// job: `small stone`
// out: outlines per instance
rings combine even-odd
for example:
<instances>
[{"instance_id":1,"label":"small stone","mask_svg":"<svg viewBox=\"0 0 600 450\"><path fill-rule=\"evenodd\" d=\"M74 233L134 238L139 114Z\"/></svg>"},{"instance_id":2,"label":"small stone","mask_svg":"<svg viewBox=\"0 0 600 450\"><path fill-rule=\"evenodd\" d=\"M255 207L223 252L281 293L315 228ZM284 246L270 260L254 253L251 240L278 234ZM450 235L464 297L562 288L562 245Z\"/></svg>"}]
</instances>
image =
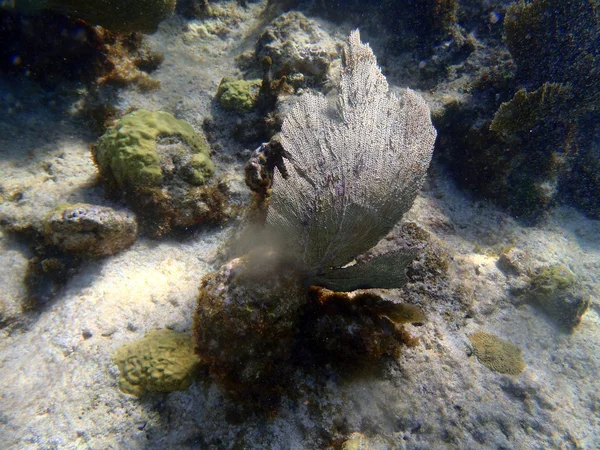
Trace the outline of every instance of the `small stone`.
<instances>
[{"instance_id":1,"label":"small stone","mask_svg":"<svg viewBox=\"0 0 600 450\"><path fill-rule=\"evenodd\" d=\"M110 325L101 331L101 336L106 337L112 336L117 330L116 326L112 325Z\"/></svg>"},{"instance_id":2,"label":"small stone","mask_svg":"<svg viewBox=\"0 0 600 450\"><path fill-rule=\"evenodd\" d=\"M82 337L86 340L92 337L93 335L93 334L88 328L82 330Z\"/></svg>"},{"instance_id":3,"label":"small stone","mask_svg":"<svg viewBox=\"0 0 600 450\"><path fill-rule=\"evenodd\" d=\"M519 249L515 248L512 248L502 253L497 262L498 268L507 274L514 275L521 275L526 273L527 267L527 257L526 253Z\"/></svg>"}]
</instances>

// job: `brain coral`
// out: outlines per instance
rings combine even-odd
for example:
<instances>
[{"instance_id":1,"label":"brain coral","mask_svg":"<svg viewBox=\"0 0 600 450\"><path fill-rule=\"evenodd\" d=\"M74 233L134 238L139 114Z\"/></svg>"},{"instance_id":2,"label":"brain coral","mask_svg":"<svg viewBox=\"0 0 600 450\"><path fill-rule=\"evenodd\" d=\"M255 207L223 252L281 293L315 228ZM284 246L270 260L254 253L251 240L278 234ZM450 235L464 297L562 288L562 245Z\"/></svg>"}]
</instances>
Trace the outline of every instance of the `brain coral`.
<instances>
[{"instance_id":1,"label":"brain coral","mask_svg":"<svg viewBox=\"0 0 600 450\"><path fill-rule=\"evenodd\" d=\"M151 233L157 237L162 236L174 228L185 228L210 222L220 223L228 218L234 211L227 202L227 182L213 178L214 166L210 158L210 150L202 135L195 132L191 126L167 113L138 110L124 116L99 139L96 145L92 145L92 151L108 195L118 200L125 199L136 213L143 230Z\"/></svg>"},{"instance_id":2,"label":"brain coral","mask_svg":"<svg viewBox=\"0 0 600 450\"><path fill-rule=\"evenodd\" d=\"M123 392L131 395L140 396L149 391L167 392L187 389L192 382L194 373L200 362L194 351L194 345L190 335L165 329L151 331L141 340L121 346L117 350L113 360L120 370L119 389Z\"/></svg>"},{"instance_id":3,"label":"brain coral","mask_svg":"<svg viewBox=\"0 0 600 450\"><path fill-rule=\"evenodd\" d=\"M516 346L511 343L501 339L494 335L479 331L468 336L473 346L473 352L477 357L480 363L492 370L500 373L512 375L518 375L524 370L525 365L521 357L521 350Z\"/></svg>"},{"instance_id":4,"label":"brain coral","mask_svg":"<svg viewBox=\"0 0 600 450\"><path fill-rule=\"evenodd\" d=\"M191 154L179 156L187 160L184 164L190 173L189 181L196 185L201 185L213 174L214 167L209 157L209 148L205 141L185 122L177 119L168 113L160 111L151 111L140 109L124 116L100 138L94 149L95 158L101 173L105 176L110 175L121 189L151 186L156 186L162 183L163 177L161 171L161 156L157 151L156 138L175 137L187 144Z\"/></svg>"}]
</instances>

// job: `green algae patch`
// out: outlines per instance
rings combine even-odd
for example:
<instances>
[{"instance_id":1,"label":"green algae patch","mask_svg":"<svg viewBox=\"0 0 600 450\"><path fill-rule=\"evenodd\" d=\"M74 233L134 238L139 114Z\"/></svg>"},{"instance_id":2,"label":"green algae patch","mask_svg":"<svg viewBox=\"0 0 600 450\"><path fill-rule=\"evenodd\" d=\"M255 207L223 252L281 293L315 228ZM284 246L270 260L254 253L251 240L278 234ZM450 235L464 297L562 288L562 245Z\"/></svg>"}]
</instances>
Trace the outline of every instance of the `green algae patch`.
<instances>
[{"instance_id":1,"label":"green algae patch","mask_svg":"<svg viewBox=\"0 0 600 450\"><path fill-rule=\"evenodd\" d=\"M152 330L141 340L123 345L116 350L113 362L118 366L120 373L118 384L121 391L129 395L140 396L149 391L160 392L168 392L187 389L191 384L200 362L199 358L195 355L192 337L188 334L165 330Z\"/></svg>"},{"instance_id":2,"label":"green algae patch","mask_svg":"<svg viewBox=\"0 0 600 450\"><path fill-rule=\"evenodd\" d=\"M521 354L521 349L509 342L501 339L497 336L492 334L479 331L469 335L468 337L473 346L473 354L476 355L479 362L489 369L501 373L511 375L519 375L525 368L525 364L522 359Z\"/></svg>"},{"instance_id":3,"label":"green algae patch","mask_svg":"<svg viewBox=\"0 0 600 450\"><path fill-rule=\"evenodd\" d=\"M236 80L230 77L224 77L221 81L217 91L217 98L222 109L229 111L234 111L240 113L245 113L250 111L256 107L258 102L260 89L263 82L259 79L253 80Z\"/></svg>"},{"instance_id":4,"label":"green algae patch","mask_svg":"<svg viewBox=\"0 0 600 450\"><path fill-rule=\"evenodd\" d=\"M141 109L124 116L102 136L94 147L95 159L101 173L105 178L109 178L121 189L133 188L158 187L163 183L163 172L161 168L161 156L157 151L157 139L179 139L190 149L191 155L188 180L195 185L202 185L214 174L214 166L210 159L208 146L202 137L197 134L190 125L166 112L145 110Z\"/></svg>"}]
</instances>

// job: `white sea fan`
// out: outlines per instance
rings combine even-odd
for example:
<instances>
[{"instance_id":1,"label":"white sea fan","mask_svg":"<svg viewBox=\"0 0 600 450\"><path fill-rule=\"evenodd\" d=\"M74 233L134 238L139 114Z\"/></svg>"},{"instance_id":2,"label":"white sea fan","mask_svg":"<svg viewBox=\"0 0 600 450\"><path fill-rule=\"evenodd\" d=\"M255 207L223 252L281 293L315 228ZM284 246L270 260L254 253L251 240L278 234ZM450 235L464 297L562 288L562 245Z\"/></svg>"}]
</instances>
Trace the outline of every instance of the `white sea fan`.
<instances>
[{"instance_id":1,"label":"white sea fan","mask_svg":"<svg viewBox=\"0 0 600 450\"><path fill-rule=\"evenodd\" d=\"M321 95L305 94L285 119L282 127L281 141L284 148L288 175L285 180L277 170L274 175L272 194L266 220L267 231L280 234L285 241L287 250L298 258L312 277L311 282L338 290L350 290L359 287L394 287L403 283L405 267L413 255L402 254L384 255L369 262L344 268L359 255L372 247L385 236L411 207L424 180L431 158L436 132L431 122L429 109L422 97L407 88L400 98L388 92L388 84L369 45L361 43L359 30L350 34L343 56L343 68L337 101L334 105Z\"/></svg>"}]
</instances>

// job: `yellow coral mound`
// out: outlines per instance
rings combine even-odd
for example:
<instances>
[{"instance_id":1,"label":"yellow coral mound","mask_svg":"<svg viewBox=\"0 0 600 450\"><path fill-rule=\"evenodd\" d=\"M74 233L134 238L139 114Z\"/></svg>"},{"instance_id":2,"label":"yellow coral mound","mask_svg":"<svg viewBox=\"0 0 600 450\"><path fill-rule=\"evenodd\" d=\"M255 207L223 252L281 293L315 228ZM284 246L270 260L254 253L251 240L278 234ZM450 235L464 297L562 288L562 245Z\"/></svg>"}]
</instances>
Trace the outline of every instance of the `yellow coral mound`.
<instances>
[{"instance_id":1,"label":"yellow coral mound","mask_svg":"<svg viewBox=\"0 0 600 450\"><path fill-rule=\"evenodd\" d=\"M126 394L140 396L149 391L167 392L187 389L193 381L193 376L201 360L195 355L193 342L190 335L166 330L152 330L141 340L121 346L116 350L114 361L120 370L119 389Z\"/></svg>"},{"instance_id":2,"label":"yellow coral mound","mask_svg":"<svg viewBox=\"0 0 600 450\"><path fill-rule=\"evenodd\" d=\"M511 375L518 375L524 370L525 366L521 356L521 351L517 346L494 335L479 331L468 336L473 346L473 352L477 357L480 363L492 370L501 373Z\"/></svg>"}]
</instances>

